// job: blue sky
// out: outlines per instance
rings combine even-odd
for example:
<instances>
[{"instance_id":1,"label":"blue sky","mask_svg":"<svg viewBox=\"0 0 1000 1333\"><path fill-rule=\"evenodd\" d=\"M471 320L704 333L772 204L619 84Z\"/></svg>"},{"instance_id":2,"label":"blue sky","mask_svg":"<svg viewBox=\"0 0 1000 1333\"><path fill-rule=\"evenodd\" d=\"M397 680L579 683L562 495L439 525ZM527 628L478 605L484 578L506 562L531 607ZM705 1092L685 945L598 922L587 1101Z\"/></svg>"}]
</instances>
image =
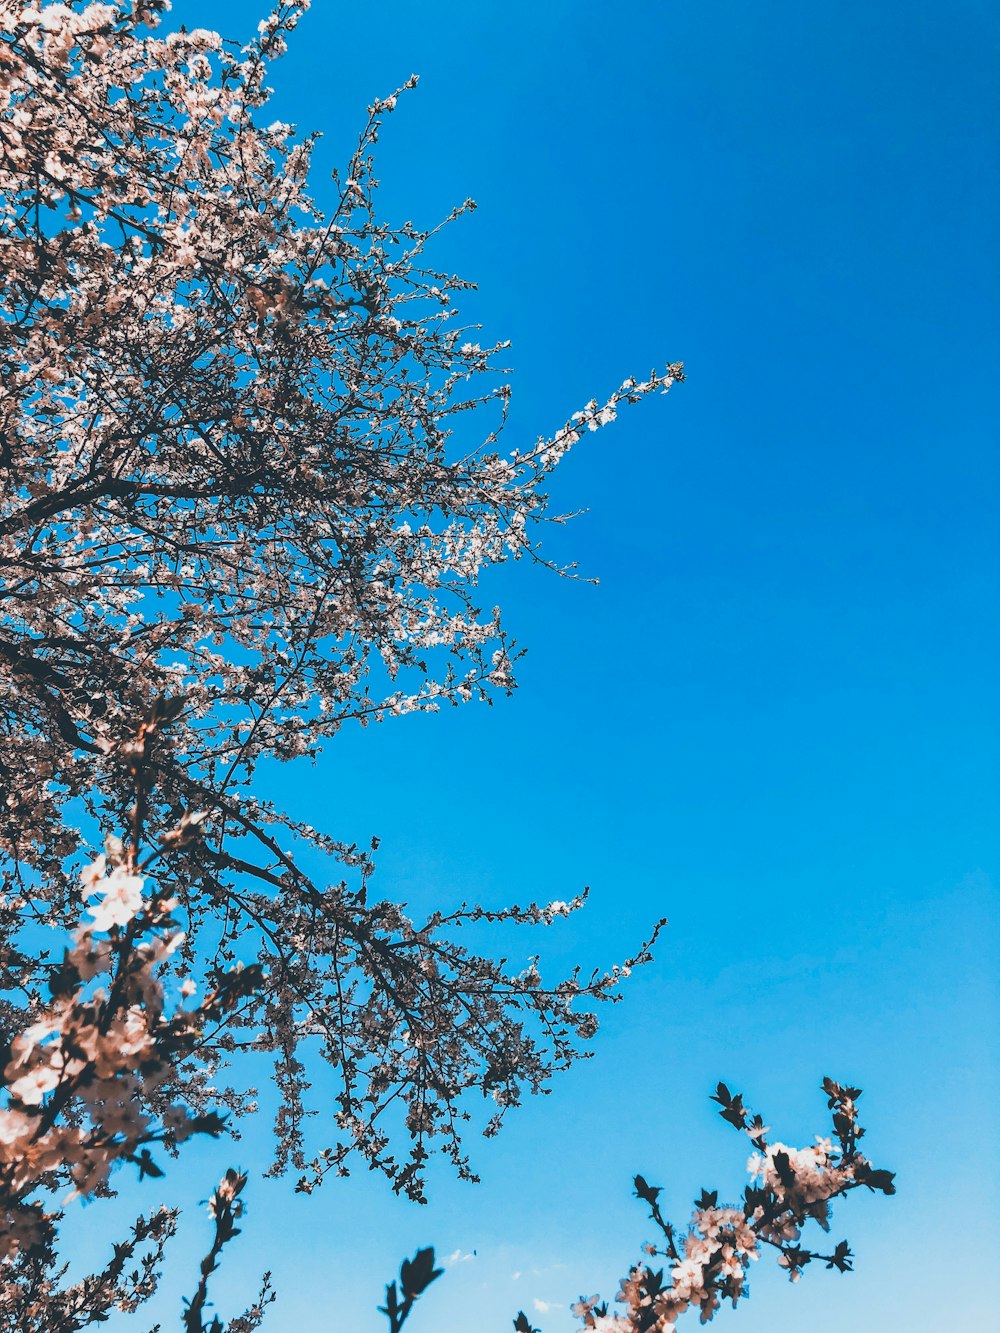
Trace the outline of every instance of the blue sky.
<instances>
[{"instance_id":1,"label":"blue sky","mask_svg":"<svg viewBox=\"0 0 1000 1333\"><path fill-rule=\"evenodd\" d=\"M286 1185L253 1183L247 1224L216 1288L221 1314L238 1314L256 1271L273 1267L279 1293L271 1330L327 1328L327 1310L344 1311L343 1328L379 1328L374 1306L400 1257L423 1244L462 1254L413 1318L412 1329L500 1330L535 1300L564 1308L534 1315L548 1333L572 1326L565 1307L583 1291L613 1292L650 1230L629 1186L635 1170L660 1184L678 1222L703 1184L733 1198L742 1186L746 1145L714 1115L707 1096L725 1078L792 1143L825 1129L822 1074L861 1084L875 1163L899 1172L896 1198L850 1198L833 1221L858 1253L854 1275L809 1272L796 1290L761 1264L747 1306L718 1320L743 1332L986 1328L994 1308L973 1258L996 1221L997 850L997 420L990 376L998 355L996 9L985 3L623 3L315 3L276 72L276 115L325 132L320 168L345 160L368 103L418 71L422 81L389 121L380 148L383 213L432 223L470 194L481 207L440 236L432 261L481 284L468 309L490 336L512 338L515 396L508 448L525 444L631 374L683 358L690 381L580 445L553 483L557 506L588 513L551 533L547 553L601 580L597 587L518 566L490 583L527 654L514 700L342 735L316 770L282 769L282 801L340 837L382 836L381 889L418 905L593 893L587 913L524 944L558 967L621 958L660 913L671 919L654 966L634 978L594 1044L594 1056L513 1119L498 1141L473 1145L483 1185L462 1187L439 1168L423 1211L364 1174L300 1199ZM208 1229L197 1205L228 1161L260 1161L266 1134L252 1130L237 1148L194 1146L167 1189L189 1212L178 1254L193 1257ZM174 20L249 35L258 16L245 1L177 0Z\"/></svg>"}]
</instances>

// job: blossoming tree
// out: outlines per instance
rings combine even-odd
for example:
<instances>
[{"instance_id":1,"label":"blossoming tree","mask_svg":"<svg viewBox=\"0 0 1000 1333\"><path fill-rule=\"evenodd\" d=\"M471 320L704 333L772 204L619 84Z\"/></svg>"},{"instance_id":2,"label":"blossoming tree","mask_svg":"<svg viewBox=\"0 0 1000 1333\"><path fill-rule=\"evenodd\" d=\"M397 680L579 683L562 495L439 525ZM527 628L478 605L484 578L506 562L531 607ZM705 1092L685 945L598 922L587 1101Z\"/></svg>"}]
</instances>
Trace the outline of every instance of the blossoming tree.
<instances>
[{"instance_id":1,"label":"blossoming tree","mask_svg":"<svg viewBox=\"0 0 1000 1333\"><path fill-rule=\"evenodd\" d=\"M0 1297L20 1328L77 1329L149 1297L175 1219L164 1209L138 1221L101 1274L62 1288L55 1252L58 1191L100 1196L123 1161L154 1179L191 1134L215 1134L252 1107L240 1074L240 1051L271 1052L280 1097L272 1172L294 1171L304 1192L360 1157L413 1199L423 1198L423 1164L435 1144L473 1179L460 1133L486 1095L490 1135L508 1109L572 1061L629 968L647 961L655 934L619 967L545 983L534 965L519 972L462 944L463 926L494 921L547 924L583 900L489 910L467 903L416 922L372 892L372 853L313 829L276 805L253 779L261 760L312 757L340 727L512 691L516 655L497 611L478 605L477 578L488 565L537 554L538 524L551 520L545 479L582 432L608 424L620 408L683 378L678 364L588 403L550 437L503 455L497 447L509 393L497 370L498 345L484 347L456 322L455 300L467 284L425 266L430 232L378 219L371 155L396 94L375 103L327 213L307 193L311 141L266 118L268 71L307 4L280 4L244 47L204 30L158 33L167 3L0 3L0 679L0 852L3 858L4 1109L0 1111ZM755 1134L763 1182L739 1214L704 1203L682 1249L665 1230L673 1279L654 1288L647 1268L633 1270L622 1327L667 1327L680 1310L736 1296L759 1243L777 1244L793 1275L806 1260L792 1242L807 1215L824 1222L826 1200L860 1184L878 1187L853 1132L799 1157ZM208 1278L238 1219L244 1177L229 1172L212 1199L216 1234L184 1321L201 1330ZM305 1042L338 1073L329 1139L313 1142L303 1128L311 1091ZM437 1272L423 1250L387 1292L386 1316L395 1331ZM61 958L39 946L41 924L69 932ZM256 1327L270 1296L266 1288L232 1332ZM586 1327L612 1327L595 1303L583 1302ZM829 1093L853 1127L853 1093ZM104 838L104 851L79 875L85 849Z\"/></svg>"}]
</instances>

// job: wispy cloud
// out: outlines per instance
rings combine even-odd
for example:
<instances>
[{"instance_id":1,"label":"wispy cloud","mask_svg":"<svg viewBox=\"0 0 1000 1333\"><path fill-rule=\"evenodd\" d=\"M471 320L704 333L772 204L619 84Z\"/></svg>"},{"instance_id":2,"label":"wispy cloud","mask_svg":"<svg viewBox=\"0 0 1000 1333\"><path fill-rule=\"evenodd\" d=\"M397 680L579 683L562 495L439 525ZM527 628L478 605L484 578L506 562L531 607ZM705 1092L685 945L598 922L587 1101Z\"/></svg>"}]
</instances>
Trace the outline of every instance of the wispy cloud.
<instances>
[{"instance_id":1,"label":"wispy cloud","mask_svg":"<svg viewBox=\"0 0 1000 1333\"><path fill-rule=\"evenodd\" d=\"M443 1261L446 1267L451 1267L455 1265L473 1260L476 1256L475 1252L465 1252L458 1248L446 1257Z\"/></svg>"}]
</instances>

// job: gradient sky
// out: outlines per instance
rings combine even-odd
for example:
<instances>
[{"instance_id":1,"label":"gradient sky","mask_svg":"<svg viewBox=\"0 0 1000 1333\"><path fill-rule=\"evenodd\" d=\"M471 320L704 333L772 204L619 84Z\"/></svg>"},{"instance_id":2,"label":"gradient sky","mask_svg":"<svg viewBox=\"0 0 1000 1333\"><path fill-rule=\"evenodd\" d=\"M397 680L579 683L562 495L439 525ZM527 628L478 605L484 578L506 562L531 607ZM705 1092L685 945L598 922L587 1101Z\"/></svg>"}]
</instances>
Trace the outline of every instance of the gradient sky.
<instances>
[{"instance_id":1,"label":"gradient sky","mask_svg":"<svg viewBox=\"0 0 1000 1333\"><path fill-rule=\"evenodd\" d=\"M411 1320L412 1332L500 1333L521 1306L549 1333L573 1327L566 1307L582 1292L611 1295L651 1230L630 1189L635 1170L665 1187L666 1210L682 1223L703 1184L733 1199L743 1186L747 1144L716 1117L707 1097L722 1077L793 1144L826 1129L822 1074L862 1085L871 1157L899 1174L896 1198L853 1196L834 1210L833 1238L848 1237L858 1257L853 1275L812 1271L792 1290L769 1260L754 1271L750 1301L712 1326L741 1333L987 1330L996 1311L980 1267L997 1228L997 871L998 459L993 384L998 347L996 7L987 3L625 2L315 3L276 77L276 115L325 132L320 171L346 159L368 102L418 71L422 82L389 120L380 149L383 215L432 224L470 194L481 208L439 236L431 262L480 282L467 309L491 337L511 337L515 393L508 447L523 445L633 374L683 358L690 380L579 445L553 482L558 507L589 512L549 535L548 554L600 579L597 588L518 565L489 583L528 654L514 700L342 735L317 769L280 769L281 801L339 837L381 836L381 892L423 905L594 894L585 914L523 941L552 968L622 958L660 913L671 919L654 965L634 977L594 1043L594 1056L513 1118L498 1141L471 1144L484 1183L470 1188L436 1168L427 1209L403 1202L366 1172L303 1199L282 1183L251 1184L247 1223L214 1288L221 1315L239 1314L258 1271L272 1267L279 1292L269 1330L381 1329L374 1308L399 1259L425 1243L459 1256ZM191 1144L166 1191L189 1210L158 1316L169 1330L209 1228L199 1204L227 1163L263 1161L264 1127L236 1146ZM176 0L174 20L248 36L259 16L247 0ZM96 1204L80 1259L105 1242L106 1205Z\"/></svg>"}]
</instances>

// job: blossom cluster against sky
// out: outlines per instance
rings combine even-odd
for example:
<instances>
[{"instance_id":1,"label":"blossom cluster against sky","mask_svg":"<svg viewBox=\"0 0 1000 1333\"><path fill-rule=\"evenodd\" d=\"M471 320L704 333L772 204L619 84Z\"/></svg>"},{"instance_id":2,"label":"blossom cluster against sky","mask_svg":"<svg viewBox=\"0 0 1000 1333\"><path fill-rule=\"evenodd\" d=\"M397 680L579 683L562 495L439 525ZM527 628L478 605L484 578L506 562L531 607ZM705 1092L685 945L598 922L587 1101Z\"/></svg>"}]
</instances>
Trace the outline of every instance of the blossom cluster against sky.
<instances>
[{"instance_id":1,"label":"blossom cluster against sky","mask_svg":"<svg viewBox=\"0 0 1000 1333\"><path fill-rule=\"evenodd\" d=\"M551 534L548 554L601 584L564 582L536 567L507 568L488 588L529 650L514 700L342 735L316 770L278 769L285 805L341 837L379 836L382 891L417 903L569 897L592 885L587 912L515 947L542 951L555 966L624 956L661 912L672 921L654 967L635 977L584 1064L477 1151L482 1186L459 1186L440 1168L423 1211L363 1175L299 1199L285 1182L248 1185L245 1229L215 1290L221 1313L236 1313L260 1268L275 1269L274 1329L314 1328L324 1307L356 1313L357 1327L377 1327L374 1304L400 1257L432 1242L451 1262L412 1327L502 1330L520 1305L551 1333L570 1328L569 1302L616 1283L648 1226L629 1189L635 1170L665 1186L665 1207L682 1219L702 1185L738 1195L747 1155L707 1102L719 1077L742 1090L784 1140L805 1142L825 1125L822 1074L862 1085L871 1152L898 1172L898 1197L847 1200L832 1223L859 1254L854 1275L810 1272L793 1292L777 1273L758 1272L739 1329L934 1329L943 1313L921 1274L974 1244L997 1195L990 1046L996 1034L997 422L988 381L997 353L992 61L998 22L985 3L751 4L454 3L345 5L316 0L277 74L276 115L325 132L319 167L345 160L367 103L419 72L422 82L389 120L380 151L385 211L429 223L471 193L481 207L440 236L436 262L481 284L468 309L492 337L511 337L515 391L509 448L556 428L579 403L669 360L684 359L690 380L666 399L640 405L565 462L554 488L563 508L590 512ZM166 1187L189 1211L181 1253L193 1262L205 1231L194 1207L231 1159L246 1166L266 1150L264 1129L235 1147L200 1146ZM174 20L240 35L256 23L244 0L177 0ZM949 1326L985 1328L993 1302L970 1281L948 1290Z\"/></svg>"}]
</instances>

